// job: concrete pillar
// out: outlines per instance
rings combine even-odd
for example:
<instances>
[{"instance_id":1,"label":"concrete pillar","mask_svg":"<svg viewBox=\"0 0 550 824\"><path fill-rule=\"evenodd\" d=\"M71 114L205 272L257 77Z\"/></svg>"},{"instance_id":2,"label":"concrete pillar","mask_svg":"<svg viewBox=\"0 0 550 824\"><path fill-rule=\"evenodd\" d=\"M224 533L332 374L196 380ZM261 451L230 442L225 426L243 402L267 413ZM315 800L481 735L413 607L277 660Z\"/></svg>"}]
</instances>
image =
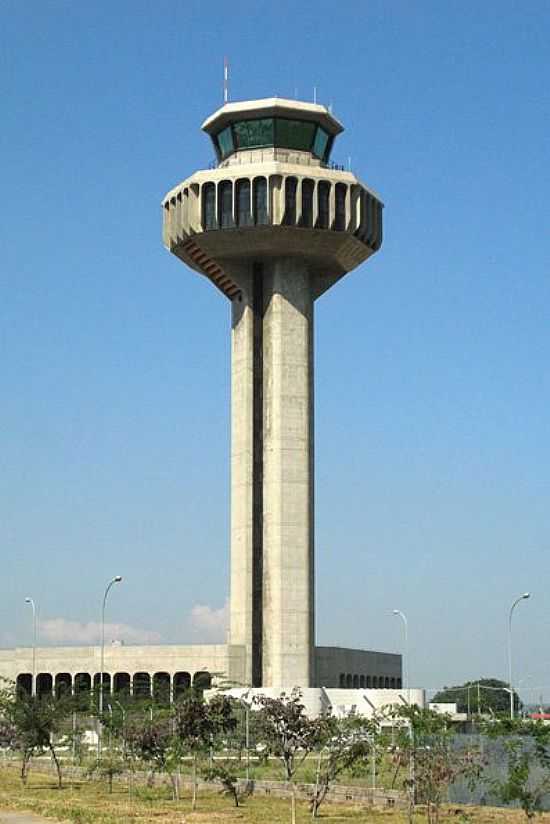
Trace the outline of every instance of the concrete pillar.
<instances>
[{"instance_id":1,"label":"concrete pillar","mask_svg":"<svg viewBox=\"0 0 550 824\"><path fill-rule=\"evenodd\" d=\"M242 277L242 295L232 302L231 393L231 555L230 578L230 643L246 647L246 683L252 686L253 604L253 461L254 456L253 431L254 329L254 314L252 282L250 276Z\"/></svg>"},{"instance_id":2,"label":"concrete pillar","mask_svg":"<svg viewBox=\"0 0 550 824\"><path fill-rule=\"evenodd\" d=\"M310 277L306 263L295 259L280 258L265 264L263 286L265 311L263 321L263 677L263 686L310 686L313 682L314 609L313 436L313 300Z\"/></svg>"}]
</instances>

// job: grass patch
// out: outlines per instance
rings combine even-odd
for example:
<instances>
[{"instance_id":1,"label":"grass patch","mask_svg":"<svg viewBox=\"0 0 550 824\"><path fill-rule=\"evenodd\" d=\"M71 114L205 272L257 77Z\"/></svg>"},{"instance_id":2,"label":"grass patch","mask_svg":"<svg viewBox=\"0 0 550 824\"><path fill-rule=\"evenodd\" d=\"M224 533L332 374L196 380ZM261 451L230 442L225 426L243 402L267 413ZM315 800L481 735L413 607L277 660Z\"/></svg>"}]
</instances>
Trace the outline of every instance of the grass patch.
<instances>
[{"instance_id":1,"label":"grass patch","mask_svg":"<svg viewBox=\"0 0 550 824\"><path fill-rule=\"evenodd\" d=\"M197 811L191 812L191 795L185 791L180 802L171 801L168 787L135 788L130 792L127 784L116 782L113 793L109 795L106 784L95 781L74 781L61 790L57 789L53 778L37 771L31 771L27 787L23 788L15 768L7 767L0 770L0 810L27 810L47 817L77 824L144 824L151 821L161 824L287 824L290 820L290 800L261 797L249 797L240 808L233 807L230 800L215 793L199 793ZM406 824L407 817L402 811L374 810L360 806L327 804L321 807L320 824ZM521 811L490 808L450 807L443 812L443 819L461 824L521 824L527 820ZM303 824L311 821L307 803L299 800L297 822ZM538 817L539 824L550 824L550 813ZM420 811L415 817L416 824L425 824L425 817Z\"/></svg>"}]
</instances>

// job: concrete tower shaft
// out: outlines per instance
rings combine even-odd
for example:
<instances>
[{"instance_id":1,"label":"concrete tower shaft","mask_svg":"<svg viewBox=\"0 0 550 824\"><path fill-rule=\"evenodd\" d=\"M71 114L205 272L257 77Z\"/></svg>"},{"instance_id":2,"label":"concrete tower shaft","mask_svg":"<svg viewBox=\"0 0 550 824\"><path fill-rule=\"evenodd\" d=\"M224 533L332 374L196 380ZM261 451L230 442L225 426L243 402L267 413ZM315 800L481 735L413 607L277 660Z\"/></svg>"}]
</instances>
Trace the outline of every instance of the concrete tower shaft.
<instances>
[{"instance_id":1,"label":"concrete tower shaft","mask_svg":"<svg viewBox=\"0 0 550 824\"><path fill-rule=\"evenodd\" d=\"M232 302L231 555L230 643L246 647L246 680L254 686L313 686L317 677L314 671L314 541L313 320L315 299L381 247L382 232L382 203L352 174L328 164L333 140L343 128L325 107L273 98L265 100L227 104L202 124L213 140L219 166L196 173L166 195L163 205L165 246L190 266L210 279Z\"/></svg>"}]
</instances>

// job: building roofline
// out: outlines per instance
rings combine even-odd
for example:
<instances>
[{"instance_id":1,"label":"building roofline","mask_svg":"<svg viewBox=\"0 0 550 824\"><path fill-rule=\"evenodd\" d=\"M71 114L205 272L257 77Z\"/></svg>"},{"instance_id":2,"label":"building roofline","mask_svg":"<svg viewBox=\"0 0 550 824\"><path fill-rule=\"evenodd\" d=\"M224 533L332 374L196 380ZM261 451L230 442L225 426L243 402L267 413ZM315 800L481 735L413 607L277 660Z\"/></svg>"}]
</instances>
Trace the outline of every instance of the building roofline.
<instances>
[{"instance_id":1,"label":"building roofline","mask_svg":"<svg viewBox=\"0 0 550 824\"><path fill-rule=\"evenodd\" d=\"M256 117L285 116L318 123L332 136L340 134L344 129L343 125L334 117L327 107L323 105L276 97L226 103L206 119L201 126L202 130L211 135L239 117L249 119Z\"/></svg>"}]
</instances>

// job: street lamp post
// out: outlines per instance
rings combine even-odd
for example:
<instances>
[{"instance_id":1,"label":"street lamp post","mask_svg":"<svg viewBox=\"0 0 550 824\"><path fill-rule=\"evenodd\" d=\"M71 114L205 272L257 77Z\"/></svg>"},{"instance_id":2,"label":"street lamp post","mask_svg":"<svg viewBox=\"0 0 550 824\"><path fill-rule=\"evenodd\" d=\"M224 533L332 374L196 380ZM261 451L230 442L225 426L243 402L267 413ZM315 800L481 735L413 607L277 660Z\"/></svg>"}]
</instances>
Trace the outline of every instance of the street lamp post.
<instances>
[{"instance_id":1,"label":"street lamp post","mask_svg":"<svg viewBox=\"0 0 550 824\"><path fill-rule=\"evenodd\" d=\"M514 718L514 693L512 679L512 619L514 611L517 605L522 601L530 598L530 593L526 592L515 599L510 608L508 624L508 657L509 679L510 703L510 717L512 721Z\"/></svg>"},{"instance_id":2,"label":"street lamp post","mask_svg":"<svg viewBox=\"0 0 550 824\"><path fill-rule=\"evenodd\" d=\"M408 690L408 702L410 705L410 695L409 672L409 660L408 637L408 621L406 615L400 610L394 608L393 614L401 618L404 624L405 642L405 660L403 670L404 679L403 688Z\"/></svg>"},{"instance_id":3,"label":"street lamp post","mask_svg":"<svg viewBox=\"0 0 550 824\"><path fill-rule=\"evenodd\" d=\"M122 581L122 576L114 576L108 584L105 590L102 604L101 623L101 647L100 670L99 697L99 717L98 740L98 753L101 753L101 719L103 712L103 698L104 662L105 632L105 610L107 598L110 590L113 585Z\"/></svg>"},{"instance_id":4,"label":"street lamp post","mask_svg":"<svg viewBox=\"0 0 550 824\"><path fill-rule=\"evenodd\" d=\"M25 603L31 604L33 615L33 637L32 660L32 679L31 694L36 695L36 653L37 631L36 608L34 600L30 597L25 597Z\"/></svg>"},{"instance_id":5,"label":"street lamp post","mask_svg":"<svg viewBox=\"0 0 550 824\"><path fill-rule=\"evenodd\" d=\"M250 779L250 732L249 721L250 705L246 699L249 694L248 690L239 700L245 711L245 736L246 758L246 780L249 781Z\"/></svg>"}]
</instances>

